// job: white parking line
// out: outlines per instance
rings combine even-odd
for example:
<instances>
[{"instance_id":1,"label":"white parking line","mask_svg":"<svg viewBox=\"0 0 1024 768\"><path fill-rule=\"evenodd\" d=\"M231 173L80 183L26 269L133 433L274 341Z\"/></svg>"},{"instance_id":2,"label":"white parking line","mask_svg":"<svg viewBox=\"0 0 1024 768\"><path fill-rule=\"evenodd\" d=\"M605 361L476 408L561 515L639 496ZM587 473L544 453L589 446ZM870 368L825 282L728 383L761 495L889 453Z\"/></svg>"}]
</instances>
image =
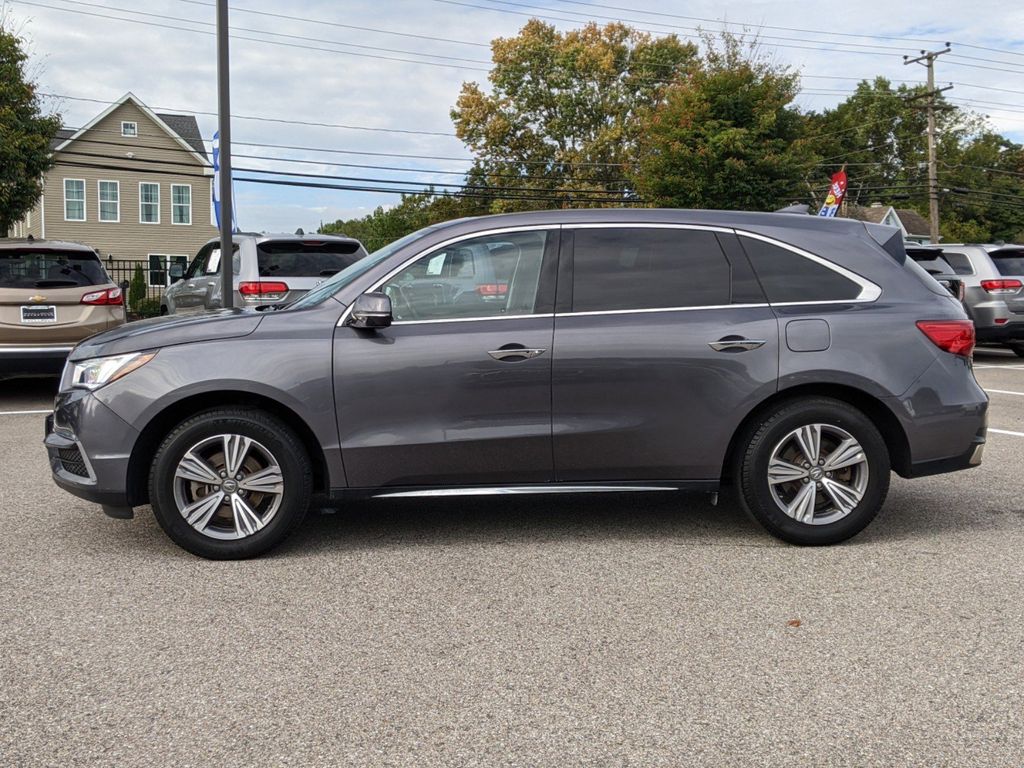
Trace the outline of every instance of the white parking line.
<instances>
[{"instance_id":1,"label":"white parking line","mask_svg":"<svg viewBox=\"0 0 1024 768\"><path fill-rule=\"evenodd\" d=\"M1024 432L1005 430L993 428L988 428L986 432L1007 435L1013 436L1024 437Z\"/></svg>"},{"instance_id":2,"label":"white parking line","mask_svg":"<svg viewBox=\"0 0 1024 768\"><path fill-rule=\"evenodd\" d=\"M1006 390L994 389L986 389L985 392L991 393L1007 395L1024 396L1024 392L1010 391Z\"/></svg>"},{"instance_id":3,"label":"white parking line","mask_svg":"<svg viewBox=\"0 0 1024 768\"><path fill-rule=\"evenodd\" d=\"M1007 365L985 364L976 364L972 367L975 369L994 369L1017 370L1024 370L1024 365L1019 365L1013 364Z\"/></svg>"},{"instance_id":4,"label":"white parking line","mask_svg":"<svg viewBox=\"0 0 1024 768\"><path fill-rule=\"evenodd\" d=\"M44 410L31 410L9 411L0 411L0 416L11 415L24 415L47 414L51 413L53 409L48 409Z\"/></svg>"}]
</instances>

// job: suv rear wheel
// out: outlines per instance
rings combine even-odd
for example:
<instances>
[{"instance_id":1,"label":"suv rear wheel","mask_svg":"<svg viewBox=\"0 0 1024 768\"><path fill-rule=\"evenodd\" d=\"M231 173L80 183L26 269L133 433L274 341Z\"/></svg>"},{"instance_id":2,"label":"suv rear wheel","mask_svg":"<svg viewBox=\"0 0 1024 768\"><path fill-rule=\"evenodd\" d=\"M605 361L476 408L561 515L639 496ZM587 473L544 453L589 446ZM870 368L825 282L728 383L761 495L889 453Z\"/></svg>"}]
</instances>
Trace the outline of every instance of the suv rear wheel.
<instances>
[{"instance_id":1,"label":"suv rear wheel","mask_svg":"<svg viewBox=\"0 0 1024 768\"><path fill-rule=\"evenodd\" d=\"M233 408L220 408L203 412L179 424L165 439L155 454L150 473L150 499L157 521L172 540L192 553L211 559L238 559L260 555L283 541L302 520L308 507L312 486L311 464L301 441L287 425L263 411Z\"/></svg>"},{"instance_id":2,"label":"suv rear wheel","mask_svg":"<svg viewBox=\"0 0 1024 768\"><path fill-rule=\"evenodd\" d=\"M875 426L864 414L844 402L828 398L814 398L781 405L749 432L740 456L738 474L741 505L774 536L791 543L805 545L833 544L850 538L865 528L880 510L888 491L890 475L890 460L885 442Z\"/></svg>"}]
</instances>

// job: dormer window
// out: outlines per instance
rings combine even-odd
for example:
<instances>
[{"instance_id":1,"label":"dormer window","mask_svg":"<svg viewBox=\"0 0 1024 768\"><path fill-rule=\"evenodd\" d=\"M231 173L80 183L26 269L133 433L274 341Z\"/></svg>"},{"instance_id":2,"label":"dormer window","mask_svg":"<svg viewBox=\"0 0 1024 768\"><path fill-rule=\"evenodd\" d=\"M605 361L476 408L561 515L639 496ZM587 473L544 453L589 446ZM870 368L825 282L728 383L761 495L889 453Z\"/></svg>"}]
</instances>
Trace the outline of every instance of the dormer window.
<instances>
[{"instance_id":1,"label":"dormer window","mask_svg":"<svg viewBox=\"0 0 1024 768\"><path fill-rule=\"evenodd\" d=\"M121 135L124 137L129 137L133 138L138 136L138 127L137 122L131 122L123 121L121 124Z\"/></svg>"}]
</instances>

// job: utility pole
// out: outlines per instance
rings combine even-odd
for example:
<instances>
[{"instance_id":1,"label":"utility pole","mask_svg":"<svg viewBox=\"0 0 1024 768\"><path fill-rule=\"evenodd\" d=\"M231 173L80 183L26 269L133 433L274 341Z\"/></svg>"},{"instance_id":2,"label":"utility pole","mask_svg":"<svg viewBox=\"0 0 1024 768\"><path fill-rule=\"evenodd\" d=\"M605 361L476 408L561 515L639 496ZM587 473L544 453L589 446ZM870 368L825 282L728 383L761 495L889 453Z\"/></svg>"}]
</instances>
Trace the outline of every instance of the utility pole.
<instances>
[{"instance_id":1,"label":"utility pole","mask_svg":"<svg viewBox=\"0 0 1024 768\"><path fill-rule=\"evenodd\" d=\"M928 174L929 202L930 240L932 244L939 244L939 214L936 145L935 97L942 92L951 89L952 85L936 90L934 75L934 62L940 56L951 51L950 43L946 42L943 50L933 51L920 51L920 56L913 58L904 55L904 65L920 63L927 68L927 92L915 98L926 98L927 122Z\"/></svg>"},{"instance_id":2,"label":"utility pole","mask_svg":"<svg viewBox=\"0 0 1024 768\"><path fill-rule=\"evenodd\" d=\"M216 35L217 39L218 118L219 140L219 185L220 207L220 261L222 281L222 307L233 308L233 249L232 234L233 213L230 114L229 26L227 0L217 0Z\"/></svg>"}]
</instances>

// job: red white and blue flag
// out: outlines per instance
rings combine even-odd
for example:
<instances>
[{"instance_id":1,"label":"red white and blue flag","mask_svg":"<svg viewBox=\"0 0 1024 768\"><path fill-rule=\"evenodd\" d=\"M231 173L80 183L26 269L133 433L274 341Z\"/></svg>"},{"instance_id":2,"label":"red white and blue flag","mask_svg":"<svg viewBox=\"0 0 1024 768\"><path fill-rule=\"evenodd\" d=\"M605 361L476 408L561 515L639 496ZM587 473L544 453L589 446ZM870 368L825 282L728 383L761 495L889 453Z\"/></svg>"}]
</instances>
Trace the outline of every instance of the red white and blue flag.
<instances>
[{"instance_id":1,"label":"red white and blue flag","mask_svg":"<svg viewBox=\"0 0 1024 768\"><path fill-rule=\"evenodd\" d=\"M828 193L824 203L818 215L824 217L835 217L837 213L847 188L847 177L844 164L844 168L835 173L832 177Z\"/></svg>"}]
</instances>

